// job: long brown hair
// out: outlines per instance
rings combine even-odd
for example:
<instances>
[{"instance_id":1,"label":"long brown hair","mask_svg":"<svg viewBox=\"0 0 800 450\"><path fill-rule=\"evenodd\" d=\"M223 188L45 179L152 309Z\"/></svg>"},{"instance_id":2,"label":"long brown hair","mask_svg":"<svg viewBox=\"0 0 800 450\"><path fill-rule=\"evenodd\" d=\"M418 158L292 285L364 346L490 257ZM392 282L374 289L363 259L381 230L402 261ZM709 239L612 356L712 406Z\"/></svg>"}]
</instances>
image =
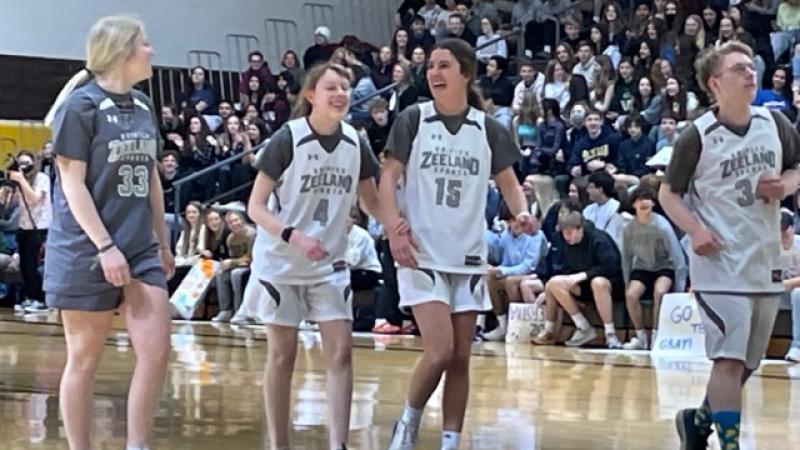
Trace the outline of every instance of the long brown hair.
<instances>
[{"instance_id":1,"label":"long brown hair","mask_svg":"<svg viewBox=\"0 0 800 450\"><path fill-rule=\"evenodd\" d=\"M434 45L431 49L429 55L434 51L438 49L446 50L450 52L459 64L461 74L470 78L467 90L467 102L469 106L479 110L483 110L481 94L474 88L477 65L477 61L474 48L468 43L460 39L454 39L446 39Z\"/></svg>"},{"instance_id":2,"label":"long brown hair","mask_svg":"<svg viewBox=\"0 0 800 450\"><path fill-rule=\"evenodd\" d=\"M192 201L187 204L185 211L184 209L183 226L187 238L182 243L182 248L181 250L183 255L189 255L189 248L197 248L199 243L200 231L205 225L205 214L203 206L199 201ZM197 224L193 227L188 221L185 216L186 210L191 206L198 210L198 215Z\"/></svg>"},{"instance_id":3,"label":"long brown hair","mask_svg":"<svg viewBox=\"0 0 800 450\"><path fill-rule=\"evenodd\" d=\"M308 91L314 91L321 78L327 71L331 71L352 82L348 70L340 64L330 62L326 62L315 66L308 71L304 77L304 84L298 97L291 117L294 118L306 117L310 114L313 108L310 102L306 99L304 94Z\"/></svg>"}]
</instances>

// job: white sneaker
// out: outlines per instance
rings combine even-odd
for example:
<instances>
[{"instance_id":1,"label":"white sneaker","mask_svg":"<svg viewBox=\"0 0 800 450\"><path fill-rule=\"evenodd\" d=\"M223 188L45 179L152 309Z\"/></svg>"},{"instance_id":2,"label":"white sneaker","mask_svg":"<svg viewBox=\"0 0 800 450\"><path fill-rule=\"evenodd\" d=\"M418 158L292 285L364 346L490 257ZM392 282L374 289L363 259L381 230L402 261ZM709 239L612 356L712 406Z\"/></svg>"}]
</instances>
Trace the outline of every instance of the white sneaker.
<instances>
[{"instance_id":1,"label":"white sneaker","mask_svg":"<svg viewBox=\"0 0 800 450\"><path fill-rule=\"evenodd\" d=\"M785 360L793 362L798 363L800 362L800 348L796 347L791 347L785 356Z\"/></svg>"},{"instance_id":2,"label":"white sneaker","mask_svg":"<svg viewBox=\"0 0 800 450\"><path fill-rule=\"evenodd\" d=\"M644 350L648 349L647 343L642 342L638 337L634 337L628 342L621 347L625 350Z\"/></svg>"},{"instance_id":3,"label":"white sneaker","mask_svg":"<svg viewBox=\"0 0 800 450\"><path fill-rule=\"evenodd\" d=\"M36 313L44 311L47 311L47 306L42 302L36 300L32 300L29 305L24 308L25 312L32 313Z\"/></svg>"},{"instance_id":4,"label":"white sneaker","mask_svg":"<svg viewBox=\"0 0 800 450\"><path fill-rule=\"evenodd\" d=\"M506 331L505 327L499 325L494 329L482 335L484 340L489 341L494 341L496 342L505 341Z\"/></svg>"},{"instance_id":5,"label":"white sneaker","mask_svg":"<svg viewBox=\"0 0 800 450\"><path fill-rule=\"evenodd\" d=\"M221 310L213 319L212 317L212 322L228 322L231 320L232 316L232 311L228 310Z\"/></svg>"},{"instance_id":6,"label":"white sneaker","mask_svg":"<svg viewBox=\"0 0 800 450\"><path fill-rule=\"evenodd\" d=\"M577 328L570 339L564 343L565 345L571 347L579 347L584 345L593 340L597 337L597 332L592 326L586 330L584 330Z\"/></svg>"},{"instance_id":7,"label":"white sneaker","mask_svg":"<svg viewBox=\"0 0 800 450\"><path fill-rule=\"evenodd\" d=\"M610 349L621 349L624 347L623 346L622 342L618 339L616 335L612 334L607 334L606 337L605 335L607 347Z\"/></svg>"},{"instance_id":8,"label":"white sneaker","mask_svg":"<svg viewBox=\"0 0 800 450\"><path fill-rule=\"evenodd\" d=\"M651 333L650 341L648 347L648 349L652 350L654 345L657 339L657 330L653 330Z\"/></svg>"},{"instance_id":9,"label":"white sneaker","mask_svg":"<svg viewBox=\"0 0 800 450\"><path fill-rule=\"evenodd\" d=\"M30 306L32 302L33 301L29 299L25 299L24 301L19 304L14 305L14 310L20 312L24 312L26 308Z\"/></svg>"},{"instance_id":10,"label":"white sneaker","mask_svg":"<svg viewBox=\"0 0 800 450\"><path fill-rule=\"evenodd\" d=\"M416 446L418 426L414 426L404 423L401 419L395 423L395 425L392 439L387 449L388 450L414 450Z\"/></svg>"}]
</instances>

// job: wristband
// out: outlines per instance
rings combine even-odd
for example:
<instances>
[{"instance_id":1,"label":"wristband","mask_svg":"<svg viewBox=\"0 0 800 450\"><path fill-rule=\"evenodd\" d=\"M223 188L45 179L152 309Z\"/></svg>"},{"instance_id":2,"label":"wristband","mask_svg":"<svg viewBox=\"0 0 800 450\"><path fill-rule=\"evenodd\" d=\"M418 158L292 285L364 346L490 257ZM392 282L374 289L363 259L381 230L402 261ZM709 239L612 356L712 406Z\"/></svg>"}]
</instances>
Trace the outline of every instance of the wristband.
<instances>
[{"instance_id":1,"label":"wristband","mask_svg":"<svg viewBox=\"0 0 800 450\"><path fill-rule=\"evenodd\" d=\"M112 240L112 242L103 247L98 250L98 255L102 255L112 249L116 247L116 245Z\"/></svg>"},{"instance_id":2,"label":"wristband","mask_svg":"<svg viewBox=\"0 0 800 450\"><path fill-rule=\"evenodd\" d=\"M290 226L285 228L281 231L281 238L284 242L288 243L295 228Z\"/></svg>"}]
</instances>

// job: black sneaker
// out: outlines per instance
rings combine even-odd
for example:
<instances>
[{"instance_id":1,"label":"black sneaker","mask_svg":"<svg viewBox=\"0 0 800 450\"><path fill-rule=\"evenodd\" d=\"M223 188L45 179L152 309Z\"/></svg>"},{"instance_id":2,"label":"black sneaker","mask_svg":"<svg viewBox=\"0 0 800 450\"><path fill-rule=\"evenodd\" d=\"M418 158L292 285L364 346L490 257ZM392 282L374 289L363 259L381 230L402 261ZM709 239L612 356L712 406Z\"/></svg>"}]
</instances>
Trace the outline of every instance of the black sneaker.
<instances>
[{"instance_id":1,"label":"black sneaker","mask_svg":"<svg viewBox=\"0 0 800 450\"><path fill-rule=\"evenodd\" d=\"M676 425L680 439L680 450L706 450L708 438L712 432L710 428L704 429L695 425L694 419L697 409L683 409L678 412L676 416Z\"/></svg>"}]
</instances>

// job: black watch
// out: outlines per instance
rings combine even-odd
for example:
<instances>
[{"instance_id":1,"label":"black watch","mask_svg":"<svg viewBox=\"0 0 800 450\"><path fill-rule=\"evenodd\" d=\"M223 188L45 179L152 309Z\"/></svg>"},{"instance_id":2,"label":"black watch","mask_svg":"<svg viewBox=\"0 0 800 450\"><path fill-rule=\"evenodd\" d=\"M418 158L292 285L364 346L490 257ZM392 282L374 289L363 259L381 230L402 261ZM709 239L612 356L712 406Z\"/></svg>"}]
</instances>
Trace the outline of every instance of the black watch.
<instances>
[{"instance_id":1,"label":"black watch","mask_svg":"<svg viewBox=\"0 0 800 450\"><path fill-rule=\"evenodd\" d=\"M281 239L288 244L292 234L295 229L294 227L288 226L281 231Z\"/></svg>"}]
</instances>

